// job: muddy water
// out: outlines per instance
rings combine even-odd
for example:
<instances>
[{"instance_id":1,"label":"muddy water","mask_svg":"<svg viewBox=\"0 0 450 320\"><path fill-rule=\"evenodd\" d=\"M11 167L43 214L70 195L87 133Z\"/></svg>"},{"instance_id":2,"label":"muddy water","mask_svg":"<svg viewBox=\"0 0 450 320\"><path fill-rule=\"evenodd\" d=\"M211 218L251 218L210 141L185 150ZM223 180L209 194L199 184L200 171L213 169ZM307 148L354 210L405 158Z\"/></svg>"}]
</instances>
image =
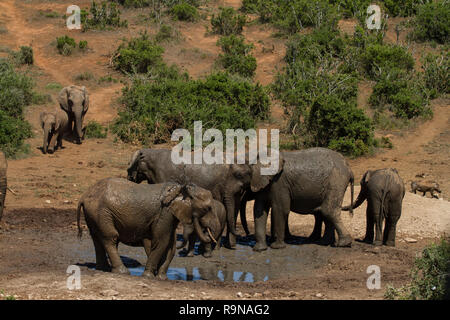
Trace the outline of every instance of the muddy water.
<instances>
[{"instance_id":1,"label":"muddy water","mask_svg":"<svg viewBox=\"0 0 450 320\"><path fill-rule=\"evenodd\" d=\"M197 243L194 257L185 257L182 251L178 251L169 268L167 275L170 280L179 280L190 281L207 280L245 282L258 282L282 278L305 276L327 263L329 258L333 251L313 244L299 244L287 245L286 249L278 250L269 249L260 253L252 251L253 242L240 240L234 251L223 247L213 251L213 256L207 259L198 254L198 245ZM133 276L142 276L147 258L143 248L135 248L120 244L119 252L125 265ZM92 244L85 240L79 246L76 250L81 261L85 261L84 265L94 269L95 263L95 256Z\"/></svg>"}]
</instances>

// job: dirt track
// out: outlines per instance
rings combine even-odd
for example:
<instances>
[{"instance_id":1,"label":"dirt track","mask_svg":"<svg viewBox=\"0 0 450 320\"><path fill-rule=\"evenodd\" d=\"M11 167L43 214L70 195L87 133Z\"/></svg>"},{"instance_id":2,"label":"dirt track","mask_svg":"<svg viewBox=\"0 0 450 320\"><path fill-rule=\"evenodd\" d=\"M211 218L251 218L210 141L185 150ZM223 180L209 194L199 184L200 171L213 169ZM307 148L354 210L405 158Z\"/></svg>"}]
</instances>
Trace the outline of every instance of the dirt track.
<instances>
[{"instance_id":1,"label":"dirt track","mask_svg":"<svg viewBox=\"0 0 450 320\"><path fill-rule=\"evenodd\" d=\"M405 199L403 216L399 223L398 243L396 248L375 247L354 241L352 248L334 248L302 243L312 230L313 222L312 217L290 214L291 233L299 237L286 250L278 251L269 250L258 255L251 252L251 239L241 239L239 249L235 251L221 249L209 261L200 256L189 258L177 256L171 266L183 278L183 268L196 279L201 275L208 281L149 281L137 276L118 276L89 269L94 261L92 244L86 232L81 243L76 239L75 220L75 206L79 197L86 188L99 179L110 176L124 177L129 156L137 147L116 143L111 136L104 140L87 140L80 146L65 142L65 149L52 155L42 155L39 149L41 139L38 118L40 111L55 108L55 102L45 106L32 106L26 110L26 118L33 126L36 136L28 141L32 154L23 159L9 161L8 182L17 195L8 194L4 218L0 224L0 288L6 295L17 295L19 299L242 299L381 299L387 284L401 285L406 283L415 256L424 246L437 239L445 232L450 232L450 208L448 200L450 193L450 116L449 100L440 99L433 101L434 118L406 132L393 133L394 148L366 158L349 160L358 182L365 170L386 167L396 167L404 180L438 181L443 191L444 200L427 199L408 193ZM0 35L0 45L15 49L22 45L33 45L36 62L30 71L37 80L37 90L51 95L56 102L57 91L46 88L46 84L56 82L64 86L75 82L74 77L81 72L90 71L96 79L108 75L121 79L120 75L108 67L109 57L122 38L136 34L145 27L137 22L132 11L124 10L124 16L131 22L128 29L111 32L70 33L77 41L87 39L91 48L86 54L77 53L69 57L59 56L51 42L65 33L63 20L43 18L36 12L49 9L63 13L67 5L65 1L32 0L28 1L1 0L0 5L0 25L6 25L8 32ZM164 57L168 63L176 63L195 77L201 77L210 71L218 52L215 36L206 36L204 25L177 23L183 37L177 45L169 44ZM252 25L244 30L245 37L255 43L258 66L256 79L264 84L270 83L284 55L284 42L271 36L273 29ZM103 84L91 80L78 83L87 86L91 95L91 107L86 119L109 124L117 114L116 98L120 96L121 83ZM344 222L356 239L363 236L365 225L365 207L361 206L351 220L344 212ZM66 288L67 266L79 263L82 273L82 290L70 291ZM366 270L369 265L379 265L382 273L382 290L367 290L366 285L367 275ZM142 249L121 246L121 253L130 267L139 268L139 264L145 262ZM275 106L272 110L275 124L282 121L282 112ZM367 90L363 85L358 101L363 104L368 97ZM76 1L82 7L86 7L91 1ZM239 1L232 0L226 4L238 7ZM406 243L405 238L415 238L417 243ZM276 48L271 52L263 52L262 47L272 48ZM414 176L423 172L426 178L419 179ZM386 38L394 39L392 29ZM251 212L251 202L247 212ZM241 281L221 281L229 279Z\"/></svg>"}]
</instances>

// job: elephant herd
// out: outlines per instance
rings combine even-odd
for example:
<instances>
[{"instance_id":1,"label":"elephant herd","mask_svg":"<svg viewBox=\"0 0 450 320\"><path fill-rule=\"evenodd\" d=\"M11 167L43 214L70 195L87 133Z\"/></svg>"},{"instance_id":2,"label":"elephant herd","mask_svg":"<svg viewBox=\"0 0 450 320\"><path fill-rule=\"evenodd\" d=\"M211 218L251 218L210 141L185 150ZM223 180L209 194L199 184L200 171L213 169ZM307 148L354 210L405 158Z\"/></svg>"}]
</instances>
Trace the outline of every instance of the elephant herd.
<instances>
[{"instance_id":1,"label":"elephant herd","mask_svg":"<svg viewBox=\"0 0 450 320\"><path fill-rule=\"evenodd\" d=\"M220 245L221 236L226 226L226 246L232 250L236 245L236 222L238 211L244 207L247 201L254 199L255 251L267 250L266 235L266 226L268 214L271 209L272 237L271 249L284 249L289 212L315 215L315 224L309 240L339 247L351 246L353 239L341 220L341 210L351 211L367 200L367 228L364 242L395 246L396 224L400 217L405 190L403 182L395 169L383 169L366 172L361 181L361 190L354 204L353 197L354 176L349 166L342 154L323 148L312 148L306 150L280 153L279 170L272 175L261 175L261 163L249 164L174 164L171 160L171 150L161 149L140 149L133 154L127 170L127 179L107 178L96 183L80 199L77 211L77 219L80 237L82 232L80 223L81 213L84 217L94 243L97 269L121 273L128 273L119 256L117 247L120 242L133 246L143 246L148 257L144 275L153 278L165 279L169 265L177 250L188 244L188 256L192 256L195 241L199 238L205 257L210 257L213 245ZM179 223L184 227L183 244L176 246L176 229ZM351 204L342 208L344 195L349 184L351 188ZM246 223L245 212L240 219Z\"/></svg>"},{"instance_id":2,"label":"elephant herd","mask_svg":"<svg viewBox=\"0 0 450 320\"><path fill-rule=\"evenodd\" d=\"M308 241L340 247L349 247L354 240L341 219L341 211L351 211L367 200L365 243L395 245L396 226L401 214L405 186L396 169L383 169L366 172L361 181L361 190L354 204L354 175L345 158L337 152L323 148L311 148L305 150L279 153L279 165L276 171L270 175L262 175L263 164L259 160L251 164L174 164L171 159L171 149L140 149L133 154L127 168L127 179L109 178L97 182L84 193L78 202L77 217L79 238L82 234L81 217L83 213L95 249L97 269L119 273L129 273L120 258L117 248L119 243L143 247L148 257L144 273L147 277L164 279L170 264L177 250L187 246L187 256L193 256L195 240L200 240L204 257L210 257L214 247L219 245L226 226L226 247L233 250L236 246L236 220L240 210L243 229L249 234L245 213L247 201L253 200L254 231L256 242L253 248L256 252L266 250L266 226L269 212L271 212L271 249L281 249L286 246L285 239L289 234L288 217L290 212L314 215L315 223ZM83 119L89 107L89 96L85 87L71 86L62 89L58 97L60 108L52 112L41 112L41 124L44 131L43 153L52 152L61 147L63 134L71 132L79 145L83 137ZM0 152L0 220L3 211L7 187L6 175L7 165L4 154ZM177 246L176 239L176 230L180 222L183 227L183 242ZM343 198L349 185L351 192L351 203L342 208Z\"/></svg>"}]
</instances>

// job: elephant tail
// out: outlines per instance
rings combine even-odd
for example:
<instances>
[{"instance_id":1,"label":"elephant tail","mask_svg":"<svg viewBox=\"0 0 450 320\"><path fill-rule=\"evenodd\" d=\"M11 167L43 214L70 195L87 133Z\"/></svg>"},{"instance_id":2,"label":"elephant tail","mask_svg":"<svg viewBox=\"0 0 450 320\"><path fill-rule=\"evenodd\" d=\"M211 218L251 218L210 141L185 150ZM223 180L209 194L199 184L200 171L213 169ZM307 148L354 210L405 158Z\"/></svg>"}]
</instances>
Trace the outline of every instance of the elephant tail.
<instances>
[{"instance_id":1,"label":"elephant tail","mask_svg":"<svg viewBox=\"0 0 450 320\"><path fill-rule=\"evenodd\" d=\"M78 204L77 211L77 219L78 235L78 239L81 240L82 236L82 230L80 220L81 211L83 210L84 213L84 204L82 200L80 200Z\"/></svg>"},{"instance_id":2,"label":"elephant tail","mask_svg":"<svg viewBox=\"0 0 450 320\"><path fill-rule=\"evenodd\" d=\"M354 176L352 172L351 175L350 179L351 193L351 202L349 208L350 216L353 217L353 209L354 201L353 203L354 197Z\"/></svg>"}]
</instances>

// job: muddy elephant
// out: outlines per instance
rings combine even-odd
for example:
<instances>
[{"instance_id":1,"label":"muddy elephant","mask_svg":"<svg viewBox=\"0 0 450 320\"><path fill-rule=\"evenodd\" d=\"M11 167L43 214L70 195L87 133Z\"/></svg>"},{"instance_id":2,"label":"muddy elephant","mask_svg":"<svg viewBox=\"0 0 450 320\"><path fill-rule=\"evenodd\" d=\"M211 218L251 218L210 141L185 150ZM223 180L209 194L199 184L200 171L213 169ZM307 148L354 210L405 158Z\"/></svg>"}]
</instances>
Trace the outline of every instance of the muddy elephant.
<instances>
[{"instance_id":1,"label":"muddy elephant","mask_svg":"<svg viewBox=\"0 0 450 320\"><path fill-rule=\"evenodd\" d=\"M280 152L280 162L281 169L276 175L261 175L261 163L252 165L252 171L251 190L255 195L254 214L256 243L253 249L258 252L267 249L266 238L266 228L268 213L271 208L273 230L272 237L274 241L270 246L275 249L285 248L285 231L287 218L290 211L302 214L313 214L315 218L315 227L309 238L312 242L321 238L322 224L325 223L325 231L322 242L334 242L334 231L337 230L338 238L335 246L350 246L352 242L352 237L345 227L341 219L341 208L344 195L349 184L351 185L351 192L353 200L353 185L354 179L352 171L342 155L334 151L323 148L313 148L294 152Z\"/></svg>"},{"instance_id":2,"label":"muddy elephant","mask_svg":"<svg viewBox=\"0 0 450 320\"><path fill-rule=\"evenodd\" d=\"M69 120L69 127L78 144L81 144L82 139L84 138L83 129L83 124L84 118L89 108L89 95L87 90L84 86L82 87L73 85L63 88L60 92L57 99L60 105L61 109L66 112Z\"/></svg>"},{"instance_id":3,"label":"muddy elephant","mask_svg":"<svg viewBox=\"0 0 450 320\"><path fill-rule=\"evenodd\" d=\"M41 126L43 130L43 145L42 149L44 154L55 151L59 148L62 148L62 140L65 133L69 131L69 121L68 116L66 112L60 109L56 109L55 111L51 112L41 112L40 116L40 120Z\"/></svg>"},{"instance_id":4,"label":"muddy elephant","mask_svg":"<svg viewBox=\"0 0 450 320\"><path fill-rule=\"evenodd\" d=\"M372 243L376 245L384 244L388 246L395 246L396 226L402 211L402 203L405 193L405 187L403 182L396 169L391 168L374 170L370 170L366 172L361 180L361 189L353 208L357 208L367 199L366 220L366 233L363 241L367 243ZM350 205L343 208L342 210L347 211L350 209ZM383 234L382 229L383 220L385 220L385 226ZM374 238L374 226L375 228L375 241Z\"/></svg>"},{"instance_id":5,"label":"muddy elephant","mask_svg":"<svg viewBox=\"0 0 450 320\"><path fill-rule=\"evenodd\" d=\"M5 204L5 200L7 189L7 163L6 158L3 152L1 150L0 152L0 222L2 217Z\"/></svg>"},{"instance_id":6,"label":"muddy elephant","mask_svg":"<svg viewBox=\"0 0 450 320\"><path fill-rule=\"evenodd\" d=\"M127 169L128 175L128 180L138 183L145 181L149 183L162 183L171 181L185 183L193 183L212 192L214 199L222 202L226 209L227 221L227 231L228 247L234 248L236 244L236 233L235 226L241 197L245 189L248 188L251 178L251 169L249 165L245 164L181 164L177 165L172 163L171 156L171 150L163 149L141 149L134 153Z\"/></svg>"},{"instance_id":7,"label":"muddy elephant","mask_svg":"<svg viewBox=\"0 0 450 320\"><path fill-rule=\"evenodd\" d=\"M141 185L119 178L108 178L98 182L87 190L79 200L77 211L77 221L80 239L82 232L79 215L83 212L91 236L94 244L96 256L96 268L100 270L109 270L108 256L112 266L111 271L115 273L130 273L121 261L117 248L119 243L135 246L144 245L148 258L143 276L154 278L165 279L169 265L174 256L176 248L176 229L179 222L186 224L193 224L199 238L206 243L211 241L208 234L204 234L200 219L211 210L212 196L210 192L194 185L183 186L179 184L172 183Z\"/></svg>"},{"instance_id":8,"label":"muddy elephant","mask_svg":"<svg viewBox=\"0 0 450 320\"><path fill-rule=\"evenodd\" d=\"M206 214L200 219L201 225L205 226L209 226L210 237L214 241L205 243L201 243L200 250L205 258L208 258L212 256L212 242L216 243L216 246L220 246L221 237L225 227L226 223L226 212L225 208L222 203L216 200L212 201L211 211ZM179 249L184 248L187 244L188 246L186 255L191 258L194 254L194 248L195 242L198 238L195 232L193 224L183 225L183 242L176 248Z\"/></svg>"}]
</instances>

